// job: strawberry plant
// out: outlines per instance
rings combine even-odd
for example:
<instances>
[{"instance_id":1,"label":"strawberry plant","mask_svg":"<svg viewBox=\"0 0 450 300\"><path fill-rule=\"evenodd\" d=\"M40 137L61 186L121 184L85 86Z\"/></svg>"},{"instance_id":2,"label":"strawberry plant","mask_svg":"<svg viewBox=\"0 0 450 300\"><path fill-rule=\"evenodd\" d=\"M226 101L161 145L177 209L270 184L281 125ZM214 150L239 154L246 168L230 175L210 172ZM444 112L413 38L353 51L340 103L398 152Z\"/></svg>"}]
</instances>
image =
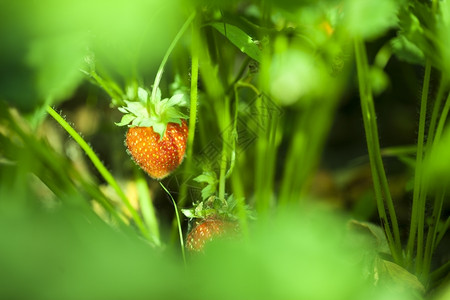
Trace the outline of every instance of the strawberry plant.
<instances>
[{"instance_id":1,"label":"strawberry plant","mask_svg":"<svg viewBox=\"0 0 450 300\"><path fill-rule=\"evenodd\" d=\"M450 294L449 227L450 128L447 120L450 108L450 2L446 0L206 1L194 0L66 1L45 0L28 3L0 3L0 243L0 299L128 298L197 299L448 299Z\"/></svg>"}]
</instances>

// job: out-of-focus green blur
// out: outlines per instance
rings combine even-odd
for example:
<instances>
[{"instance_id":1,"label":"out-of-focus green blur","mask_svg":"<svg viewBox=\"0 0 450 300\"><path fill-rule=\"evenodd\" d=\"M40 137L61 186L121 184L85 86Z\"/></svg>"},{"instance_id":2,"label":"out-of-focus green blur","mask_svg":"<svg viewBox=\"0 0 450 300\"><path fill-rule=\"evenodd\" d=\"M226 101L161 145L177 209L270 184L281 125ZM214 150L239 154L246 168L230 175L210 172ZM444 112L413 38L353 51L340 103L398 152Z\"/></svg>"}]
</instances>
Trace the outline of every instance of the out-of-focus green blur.
<instances>
[{"instance_id":1,"label":"out-of-focus green blur","mask_svg":"<svg viewBox=\"0 0 450 300\"><path fill-rule=\"evenodd\" d=\"M350 231L340 217L316 210L282 212L268 220L262 219L257 221L250 240L219 241L208 248L206 255L188 256L186 268L180 258L169 251L157 251L128 230L119 232L106 225L80 203L76 196L65 200L70 203L56 209L45 209L29 206L32 196L24 193L23 199L11 189L8 195L3 188L0 210L0 298L6 299L218 299L395 299L400 290L375 289L368 268L374 265L375 250L369 247L370 241Z\"/></svg>"},{"instance_id":2,"label":"out-of-focus green blur","mask_svg":"<svg viewBox=\"0 0 450 300\"><path fill-rule=\"evenodd\" d=\"M117 79L124 82L147 72L155 71L165 51L185 17L181 4L175 0L160 1L156 0L106 1L65 1L45 0L43 1L1 1L0 6L0 64L2 68L0 74L0 98L6 100L23 109L33 109L36 104L51 100L55 101L68 97L82 80L83 75L80 71L86 59L95 59L98 68L118 77ZM95 58L89 57L95 53Z\"/></svg>"},{"instance_id":3,"label":"out-of-focus green blur","mask_svg":"<svg viewBox=\"0 0 450 300\"><path fill-rule=\"evenodd\" d=\"M363 215L378 221L367 159L357 176L354 203L335 203L346 198L335 191L343 180L316 174L326 139L341 104L359 122L335 130L337 134L359 132L358 155L366 151L359 102L349 103L358 89L352 58L352 38L372 42L370 79L375 95L383 94L396 79L388 77L386 65L395 51L406 60L421 64L427 49L414 48L401 35L391 48L387 36L397 24L401 1L387 0L298 1L264 1L263 5L249 1L109 0L80 0L0 1L0 299L306 299L311 300L384 299L418 299L425 290L415 275L390 260L390 249L381 227L349 219ZM213 241L202 254L189 255L184 263L177 243L170 239L170 228L161 227L162 243L153 243L141 236L127 210L75 142L52 121L44 120L46 105L67 104L65 120L82 133L122 187L134 184L134 190L128 193L137 209L145 209L134 194L145 194L147 207L164 208L153 215L139 212L148 223L170 225L173 203L162 205L160 186L134 169L123 145L123 129L113 125L121 119L118 112L110 107L110 99L88 82L87 70L94 65L99 75L123 89L139 83L150 89L159 66L177 32L195 8L199 16L192 31L187 31L172 54L175 58L164 84L165 93L176 75L183 75L179 89L191 84L191 56L200 54L200 80L192 85L199 89L197 124L194 151L197 156L218 137L223 138L234 123L234 130L251 141L247 149L241 144L230 150L226 140L220 140L231 175L223 168L221 175L228 194L242 194L251 208L260 213L237 239ZM439 191L446 189L450 172L450 131L441 123L441 137L424 163L424 181ZM402 157L400 196L404 196L415 165L410 151ZM255 117L242 110L254 103L255 93L266 98L275 109ZM317 199L318 205L299 205L307 199L327 198L324 186L332 180L333 199ZM384 126L411 129L410 118L402 116ZM386 111L393 107L410 107L410 98L399 103L380 101ZM401 84L411 80L413 67L404 63L405 79ZM410 216L403 213L402 234L407 231ZM352 217L336 209L354 205ZM390 95L407 94L418 87L407 87ZM442 26L437 33L447 38L450 26ZM394 203L406 212L411 207L400 200ZM436 60L448 61L449 54L444 51ZM230 6L244 16L233 16L227 10ZM201 166L191 163L190 167L201 175ZM238 121L246 126L244 132L236 130ZM345 151L353 141L345 135ZM170 184L182 178L183 174L174 176ZM236 111L236 120L225 121ZM204 33L200 42L195 29ZM311 192L316 184L320 186L318 193ZM170 187L177 194L182 187ZM439 212L449 210L442 203ZM344 160L338 154L333 160Z\"/></svg>"}]
</instances>

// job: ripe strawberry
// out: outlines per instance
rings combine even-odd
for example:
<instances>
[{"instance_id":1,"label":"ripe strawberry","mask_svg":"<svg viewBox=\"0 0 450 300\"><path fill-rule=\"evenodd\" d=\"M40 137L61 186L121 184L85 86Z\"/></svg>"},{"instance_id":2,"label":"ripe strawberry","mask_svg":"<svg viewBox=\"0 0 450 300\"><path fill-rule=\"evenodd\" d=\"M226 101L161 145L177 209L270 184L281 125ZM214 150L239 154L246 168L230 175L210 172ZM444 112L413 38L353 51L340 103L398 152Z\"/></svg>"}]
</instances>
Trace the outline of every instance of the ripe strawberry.
<instances>
[{"instance_id":1,"label":"ripe strawberry","mask_svg":"<svg viewBox=\"0 0 450 300\"><path fill-rule=\"evenodd\" d=\"M118 126L128 125L129 127L126 136L126 144L128 152L136 163L153 178L158 179L162 179L171 173L182 163L185 153L188 131L188 127L186 121L186 116L180 112L177 106L181 106L185 103L183 94L176 94L170 98L161 99L161 94L158 88L155 98L151 98L145 89L139 88L136 95L129 93L131 99L139 98L135 101L131 101L125 100L125 106L118 109L125 114Z\"/></svg>"},{"instance_id":2,"label":"ripe strawberry","mask_svg":"<svg viewBox=\"0 0 450 300\"><path fill-rule=\"evenodd\" d=\"M232 221L223 220L216 217L210 217L200 221L190 232L187 237L186 244L186 248L191 251L202 251L206 243L210 242L215 238L221 237L235 233L238 231L237 223Z\"/></svg>"},{"instance_id":3,"label":"ripe strawberry","mask_svg":"<svg viewBox=\"0 0 450 300\"><path fill-rule=\"evenodd\" d=\"M173 171L182 163L185 153L188 130L186 121L183 119L181 125L174 123L169 123L162 139L159 134L154 131L152 127L130 127L127 132L126 137L126 143L129 153L137 164L152 177L156 179L161 179L167 176Z\"/></svg>"}]
</instances>

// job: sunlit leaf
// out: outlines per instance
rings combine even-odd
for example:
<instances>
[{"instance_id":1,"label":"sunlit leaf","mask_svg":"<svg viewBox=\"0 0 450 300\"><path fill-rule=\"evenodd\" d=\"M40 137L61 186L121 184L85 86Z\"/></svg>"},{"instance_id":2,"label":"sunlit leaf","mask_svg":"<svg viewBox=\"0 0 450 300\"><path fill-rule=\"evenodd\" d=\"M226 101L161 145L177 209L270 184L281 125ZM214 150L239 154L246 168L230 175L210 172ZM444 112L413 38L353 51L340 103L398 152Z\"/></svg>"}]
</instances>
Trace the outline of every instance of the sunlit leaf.
<instances>
[{"instance_id":1,"label":"sunlit leaf","mask_svg":"<svg viewBox=\"0 0 450 300\"><path fill-rule=\"evenodd\" d=\"M411 295L413 291L420 293L426 292L423 285L416 276L412 274L405 269L398 265L392 262L382 259L377 259L376 269L377 275L382 283L388 286L393 289L411 293Z\"/></svg>"},{"instance_id":2,"label":"sunlit leaf","mask_svg":"<svg viewBox=\"0 0 450 300\"><path fill-rule=\"evenodd\" d=\"M255 40L239 28L235 26L230 24L220 23L213 23L212 26L222 34L242 52L246 54L253 59L259 62L261 55L261 50L257 44L256 44Z\"/></svg>"},{"instance_id":3,"label":"sunlit leaf","mask_svg":"<svg viewBox=\"0 0 450 300\"><path fill-rule=\"evenodd\" d=\"M345 0L343 10L344 12L347 29L352 35L356 35L366 39L370 39L378 37L383 34L389 29L394 27L398 23L397 12L402 1L392 0L366 0L362 1L358 0Z\"/></svg>"}]
</instances>

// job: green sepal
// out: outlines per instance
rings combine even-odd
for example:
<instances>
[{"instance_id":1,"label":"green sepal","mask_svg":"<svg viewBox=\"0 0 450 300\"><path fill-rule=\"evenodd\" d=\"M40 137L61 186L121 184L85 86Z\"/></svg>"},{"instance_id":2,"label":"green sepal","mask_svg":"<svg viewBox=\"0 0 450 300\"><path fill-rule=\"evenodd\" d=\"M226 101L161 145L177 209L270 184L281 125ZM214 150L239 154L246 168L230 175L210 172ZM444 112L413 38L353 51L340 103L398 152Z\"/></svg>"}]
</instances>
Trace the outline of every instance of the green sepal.
<instances>
[{"instance_id":1,"label":"green sepal","mask_svg":"<svg viewBox=\"0 0 450 300\"><path fill-rule=\"evenodd\" d=\"M133 121L134 117L135 116L128 114L124 114L120 122L118 123L114 123L118 126L123 126L127 125L131 122Z\"/></svg>"},{"instance_id":2,"label":"green sepal","mask_svg":"<svg viewBox=\"0 0 450 300\"><path fill-rule=\"evenodd\" d=\"M183 119L187 119L189 117L179 110L179 107L183 107L188 105L186 94L176 93L170 98L161 99L161 91L158 87L154 98L151 98L151 93L147 90L141 87L130 86L126 91L127 100L122 100L126 105L118 108L119 111L125 114L119 123L116 123L117 126L123 126L127 125L130 127L152 127L154 132L158 133L162 139L169 123L175 123L181 125Z\"/></svg>"}]
</instances>

